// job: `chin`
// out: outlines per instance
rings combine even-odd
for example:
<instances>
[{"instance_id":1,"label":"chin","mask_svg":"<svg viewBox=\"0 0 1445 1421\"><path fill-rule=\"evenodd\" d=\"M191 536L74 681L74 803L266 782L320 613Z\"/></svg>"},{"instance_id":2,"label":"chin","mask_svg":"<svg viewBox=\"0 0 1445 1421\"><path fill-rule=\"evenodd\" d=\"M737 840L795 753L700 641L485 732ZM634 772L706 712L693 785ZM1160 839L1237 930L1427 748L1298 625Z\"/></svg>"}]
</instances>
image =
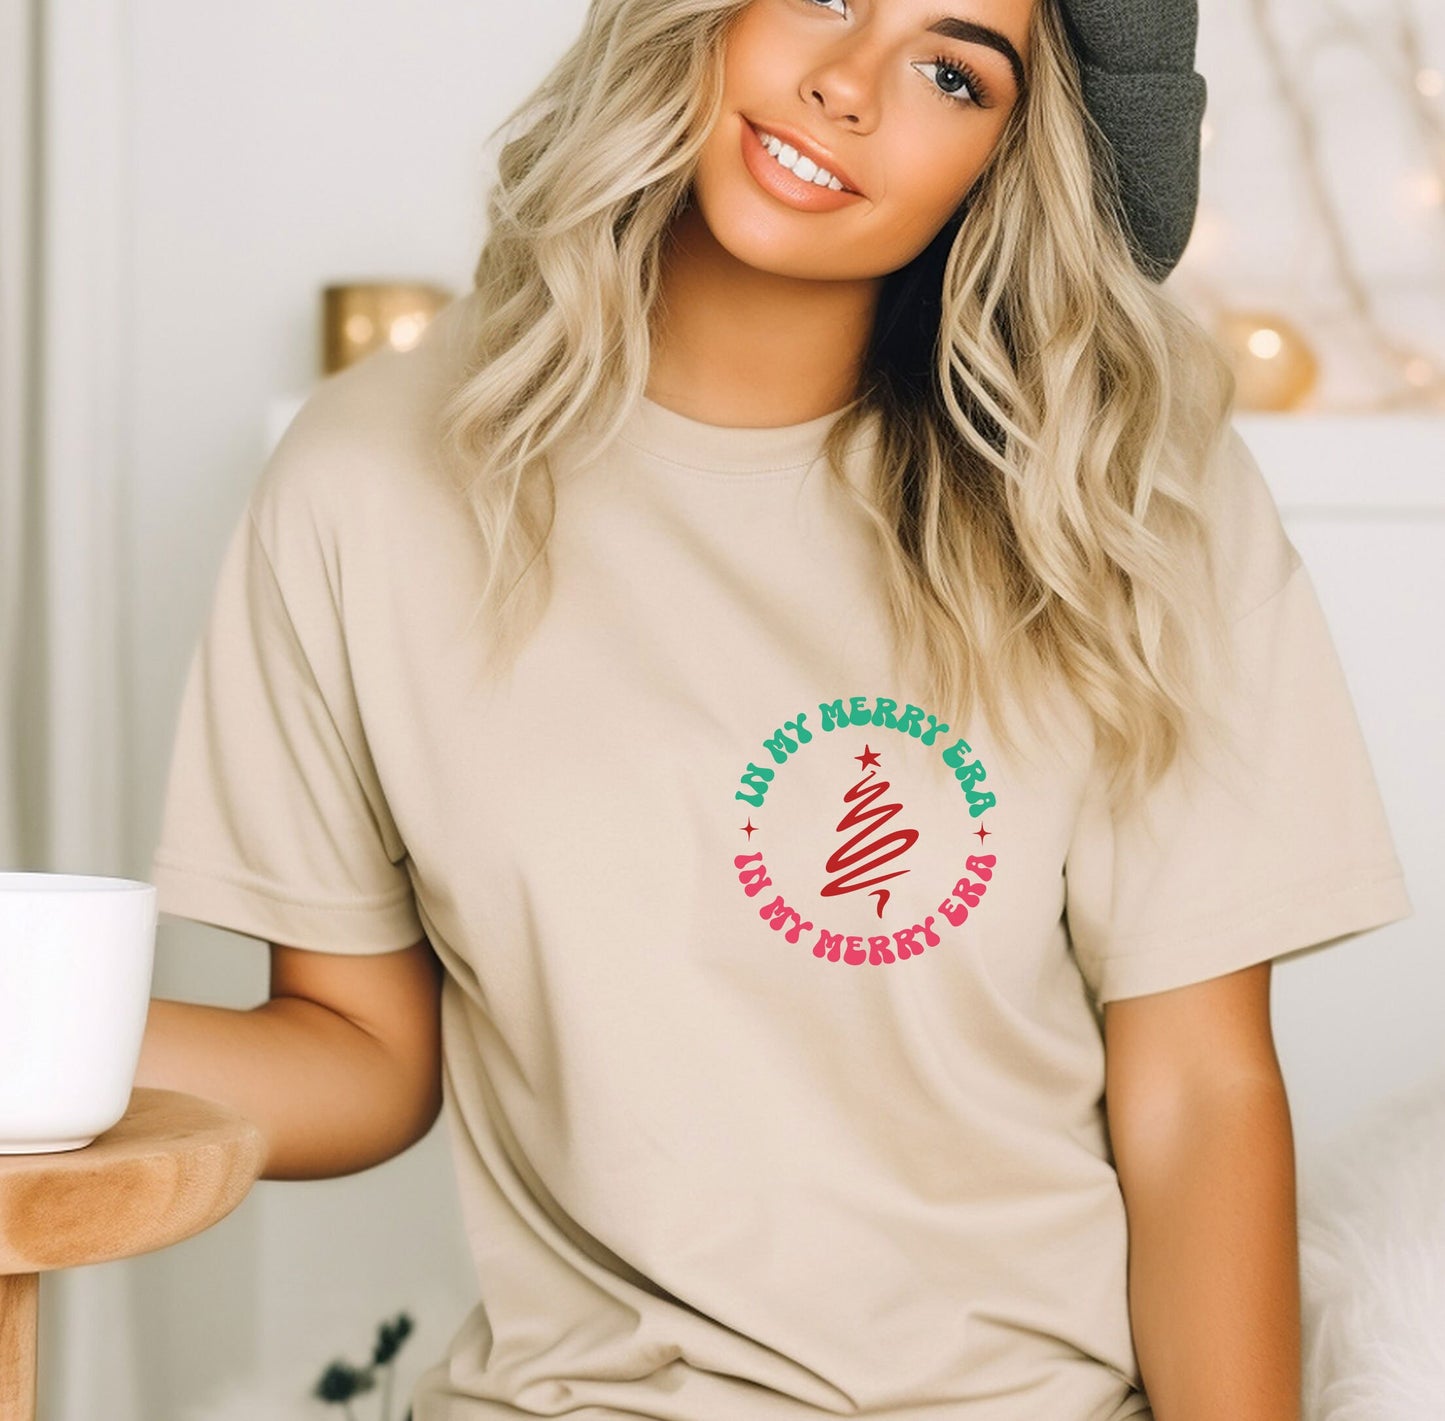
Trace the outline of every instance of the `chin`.
<instances>
[{"instance_id":1,"label":"chin","mask_svg":"<svg viewBox=\"0 0 1445 1421\"><path fill-rule=\"evenodd\" d=\"M846 270L836 245L824 253L818 249L816 238L810 239L805 214L791 220L788 213L771 211L733 193L721 201L722 214L706 195L694 194L693 204L699 221L717 246L738 262L753 269L782 277L810 280L837 280L857 276L857 272Z\"/></svg>"}]
</instances>

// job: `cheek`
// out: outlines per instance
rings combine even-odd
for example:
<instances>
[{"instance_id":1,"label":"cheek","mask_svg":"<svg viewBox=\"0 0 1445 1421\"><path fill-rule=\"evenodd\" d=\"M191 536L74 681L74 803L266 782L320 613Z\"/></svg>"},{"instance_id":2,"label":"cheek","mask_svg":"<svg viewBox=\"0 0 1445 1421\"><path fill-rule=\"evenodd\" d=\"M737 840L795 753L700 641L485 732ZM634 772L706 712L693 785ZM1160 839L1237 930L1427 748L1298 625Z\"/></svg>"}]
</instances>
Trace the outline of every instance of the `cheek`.
<instances>
[{"instance_id":1,"label":"cheek","mask_svg":"<svg viewBox=\"0 0 1445 1421\"><path fill-rule=\"evenodd\" d=\"M878 209L880 217L885 215L904 243L915 242L921 250L964 199L982 168L989 149L976 142L939 143L937 125L931 129L891 145L886 165L886 191Z\"/></svg>"},{"instance_id":2,"label":"cheek","mask_svg":"<svg viewBox=\"0 0 1445 1421\"><path fill-rule=\"evenodd\" d=\"M771 21L767 4L755 1L733 25L725 42L723 65L723 88L724 108L745 104L748 94L789 92L786 88L779 90L778 85L786 82L783 74L784 58L793 47L778 30L778 26Z\"/></svg>"}]
</instances>

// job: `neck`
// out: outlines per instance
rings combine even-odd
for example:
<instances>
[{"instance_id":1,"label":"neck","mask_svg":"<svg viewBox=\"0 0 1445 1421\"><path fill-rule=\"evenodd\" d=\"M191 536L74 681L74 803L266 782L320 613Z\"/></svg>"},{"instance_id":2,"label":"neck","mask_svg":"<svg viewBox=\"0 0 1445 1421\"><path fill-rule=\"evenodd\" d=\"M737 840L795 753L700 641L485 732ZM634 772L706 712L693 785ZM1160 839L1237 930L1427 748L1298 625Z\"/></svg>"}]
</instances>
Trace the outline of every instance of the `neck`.
<instances>
[{"instance_id":1,"label":"neck","mask_svg":"<svg viewBox=\"0 0 1445 1421\"><path fill-rule=\"evenodd\" d=\"M677 218L663 244L660 299L654 312L647 396L661 405L702 422L731 427L773 427L804 422L832 412L853 400L882 279L812 280L762 271L738 261L714 239L694 204Z\"/></svg>"}]
</instances>

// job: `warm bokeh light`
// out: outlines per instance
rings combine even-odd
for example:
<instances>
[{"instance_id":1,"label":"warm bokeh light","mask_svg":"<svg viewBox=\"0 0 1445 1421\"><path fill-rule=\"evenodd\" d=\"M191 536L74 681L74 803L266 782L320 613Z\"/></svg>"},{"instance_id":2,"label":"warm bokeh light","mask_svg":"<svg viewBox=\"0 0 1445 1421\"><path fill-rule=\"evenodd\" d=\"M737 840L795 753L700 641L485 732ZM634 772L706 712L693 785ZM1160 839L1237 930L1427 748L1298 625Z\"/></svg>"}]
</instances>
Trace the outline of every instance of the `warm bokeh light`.
<instances>
[{"instance_id":1,"label":"warm bokeh light","mask_svg":"<svg viewBox=\"0 0 1445 1421\"><path fill-rule=\"evenodd\" d=\"M1255 330L1248 338L1247 347L1251 354L1260 359L1269 360L1278 356L1284 345L1283 339L1278 330L1267 327Z\"/></svg>"},{"instance_id":2,"label":"warm bokeh light","mask_svg":"<svg viewBox=\"0 0 1445 1421\"><path fill-rule=\"evenodd\" d=\"M399 351L409 351L418 341L425 327L425 321L415 316L400 316L392 322L389 333L390 344Z\"/></svg>"},{"instance_id":3,"label":"warm bokeh light","mask_svg":"<svg viewBox=\"0 0 1445 1421\"><path fill-rule=\"evenodd\" d=\"M1445 205L1445 187L1439 175L1431 172L1413 174L1408 182L1413 199L1424 207L1437 207Z\"/></svg>"}]
</instances>

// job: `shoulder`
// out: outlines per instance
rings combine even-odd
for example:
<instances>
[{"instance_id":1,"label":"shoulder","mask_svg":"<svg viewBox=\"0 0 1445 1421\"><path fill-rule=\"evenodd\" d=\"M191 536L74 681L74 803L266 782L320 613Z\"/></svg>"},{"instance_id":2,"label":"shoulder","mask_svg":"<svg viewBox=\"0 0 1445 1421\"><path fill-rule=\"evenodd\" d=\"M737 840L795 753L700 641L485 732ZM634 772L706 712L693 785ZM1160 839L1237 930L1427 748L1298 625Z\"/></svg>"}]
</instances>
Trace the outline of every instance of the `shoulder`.
<instances>
[{"instance_id":1,"label":"shoulder","mask_svg":"<svg viewBox=\"0 0 1445 1421\"><path fill-rule=\"evenodd\" d=\"M281 558L302 539L329 549L346 537L359 537L456 502L456 496L445 480L436 457L439 414L443 401L465 369L475 296L475 292L452 302L429 323L417 344L406 352L385 347L320 382L303 403L263 467L251 494L249 510L266 550Z\"/></svg>"},{"instance_id":2,"label":"shoulder","mask_svg":"<svg viewBox=\"0 0 1445 1421\"><path fill-rule=\"evenodd\" d=\"M1225 426L1212 454L1207 480L1225 607L1236 620L1270 599L1284 587L1302 561L1284 527L1275 496L1253 452L1233 421Z\"/></svg>"}]
</instances>

